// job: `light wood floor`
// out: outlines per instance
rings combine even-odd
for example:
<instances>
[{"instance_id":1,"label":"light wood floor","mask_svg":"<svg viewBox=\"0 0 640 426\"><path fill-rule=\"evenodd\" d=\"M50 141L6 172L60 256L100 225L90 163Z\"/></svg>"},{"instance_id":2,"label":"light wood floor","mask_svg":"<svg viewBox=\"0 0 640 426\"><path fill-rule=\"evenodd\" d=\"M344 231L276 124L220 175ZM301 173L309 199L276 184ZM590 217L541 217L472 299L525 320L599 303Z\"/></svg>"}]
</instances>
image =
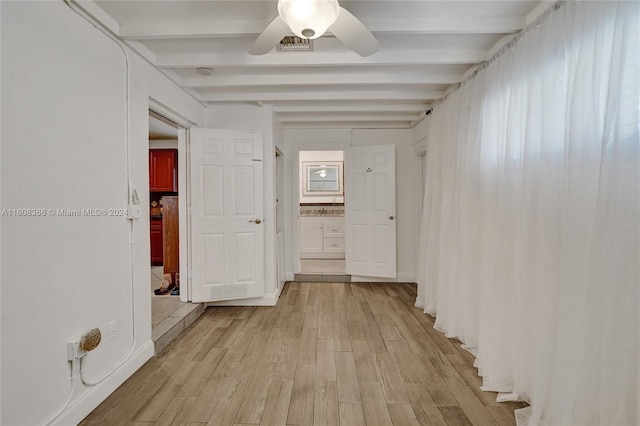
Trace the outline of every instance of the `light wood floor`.
<instances>
[{"instance_id":1,"label":"light wood floor","mask_svg":"<svg viewBox=\"0 0 640 426\"><path fill-rule=\"evenodd\" d=\"M474 359L459 344L433 329L433 319L414 307L416 287L410 284L308 283L287 283L276 307L211 307L159 356L148 362L83 421L82 425L145 425L349 425L515 425L513 410L524 406L516 403L495 403L496 394L479 391L480 381L472 364Z\"/></svg>"}]
</instances>

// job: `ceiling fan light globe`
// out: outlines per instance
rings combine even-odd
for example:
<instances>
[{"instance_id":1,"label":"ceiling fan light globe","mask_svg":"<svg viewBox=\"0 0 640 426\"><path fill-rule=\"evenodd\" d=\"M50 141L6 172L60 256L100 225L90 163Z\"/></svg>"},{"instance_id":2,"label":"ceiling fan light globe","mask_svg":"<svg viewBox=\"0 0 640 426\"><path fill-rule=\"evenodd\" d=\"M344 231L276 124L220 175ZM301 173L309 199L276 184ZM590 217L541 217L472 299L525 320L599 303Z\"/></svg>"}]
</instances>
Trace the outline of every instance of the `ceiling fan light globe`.
<instances>
[{"instance_id":1,"label":"ceiling fan light globe","mask_svg":"<svg viewBox=\"0 0 640 426\"><path fill-rule=\"evenodd\" d=\"M283 21L289 26L293 33L302 38L309 39L315 39L323 35L327 30L336 20L340 11L340 7L337 0L278 0L278 12Z\"/></svg>"},{"instance_id":2,"label":"ceiling fan light globe","mask_svg":"<svg viewBox=\"0 0 640 426\"><path fill-rule=\"evenodd\" d=\"M301 32L304 37L311 39L311 37L315 36L316 32L312 29L308 28L307 29L303 29Z\"/></svg>"}]
</instances>

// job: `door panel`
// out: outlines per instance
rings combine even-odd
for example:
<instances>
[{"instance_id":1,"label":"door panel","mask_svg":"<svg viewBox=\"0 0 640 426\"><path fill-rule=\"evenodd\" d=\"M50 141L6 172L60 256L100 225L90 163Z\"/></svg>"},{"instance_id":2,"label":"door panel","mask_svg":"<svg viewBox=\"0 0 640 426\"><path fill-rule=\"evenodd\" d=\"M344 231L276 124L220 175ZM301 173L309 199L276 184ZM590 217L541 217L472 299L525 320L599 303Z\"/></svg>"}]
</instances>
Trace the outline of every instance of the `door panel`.
<instances>
[{"instance_id":1,"label":"door panel","mask_svg":"<svg viewBox=\"0 0 640 426\"><path fill-rule=\"evenodd\" d=\"M255 210L254 201L254 194L257 189L254 186L255 181L254 168L253 166L236 166L234 169L234 180L236 188L242 188L242 191L233 193L235 201L235 216L251 216Z\"/></svg>"},{"instance_id":2,"label":"door panel","mask_svg":"<svg viewBox=\"0 0 640 426\"><path fill-rule=\"evenodd\" d=\"M210 284L219 285L224 284L225 269L224 258L224 234L206 234L202 236L203 240L205 253L203 257L209 260L204 264L205 274L204 281Z\"/></svg>"},{"instance_id":3,"label":"door panel","mask_svg":"<svg viewBox=\"0 0 640 426\"><path fill-rule=\"evenodd\" d=\"M202 214L205 216L222 216L223 212L222 209L224 205L223 166L201 166L202 176L202 193L208 194L202 201L203 210Z\"/></svg>"},{"instance_id":4,"label":"door panel","mask_svg":"<svg viewBox=\"0 0 640 426\"><path fill-rule=\"evenodd\" d=\"M254 132L194 128L190 130L191 226L192 243L191 247L192 267L192 301L205 302L243 298L259 297L264 295L264 256L263 191L262 139L260 133Z\"/></svg>"},{"instance_id":5,"label":"door panel","mask_svg":"<svg viewBox=\"0 0 640 426\"><path fill-rule=\"evenodd\" d=\"M345 199L345 229L346 239L345 243L346 273L353 275L389 278L396 278L395 176L395 145L380 145L350 148L345 151L346 194Z\"/></svg>"}]
</instances>

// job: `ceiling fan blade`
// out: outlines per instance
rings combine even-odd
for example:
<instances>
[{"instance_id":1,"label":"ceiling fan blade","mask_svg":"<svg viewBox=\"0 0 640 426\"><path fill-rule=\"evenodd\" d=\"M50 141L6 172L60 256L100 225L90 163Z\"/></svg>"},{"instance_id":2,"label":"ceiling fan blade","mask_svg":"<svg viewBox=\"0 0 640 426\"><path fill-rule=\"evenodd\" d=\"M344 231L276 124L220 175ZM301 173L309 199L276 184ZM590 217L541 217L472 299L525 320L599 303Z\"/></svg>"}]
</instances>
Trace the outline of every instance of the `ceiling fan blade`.
<instances>
[{"instance_id":1,"label":"ceiling fan blade","mask_svg":"<svg viewBox=\"0 0 640 426\"><path fill-rule=\"evenodd\" d=\"M341 7L336 21L329 28L333 35L361 56L366 57L371 55L378 51L379 47L378 42L371 32L353 15L345 9Z\"/></svg>"},{"instance_id":2,"label":"ceiling fan blade","mask_svg":"<svg viewBox=\"0 0 640 426\"><path fill-rule=\"evenodd\" d=\"M283 37L287 35L290 31L290 30L286 23L282 20L280 16L278 15L271 21L258 37L251 48L249 49L249 53L253 55L263 55L267 53L281 41Z\"/></svg>"}]
</instances>

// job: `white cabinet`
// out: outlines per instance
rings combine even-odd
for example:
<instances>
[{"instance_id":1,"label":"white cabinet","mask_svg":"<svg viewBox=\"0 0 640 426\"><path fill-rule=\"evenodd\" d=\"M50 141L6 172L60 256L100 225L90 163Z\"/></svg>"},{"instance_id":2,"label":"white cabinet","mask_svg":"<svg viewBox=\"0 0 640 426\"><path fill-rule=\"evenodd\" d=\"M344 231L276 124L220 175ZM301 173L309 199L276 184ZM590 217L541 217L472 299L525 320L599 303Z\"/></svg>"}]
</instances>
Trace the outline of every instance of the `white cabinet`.
<instances>
[{"instance_id":1,"label":"white cabinet","mask_svg":"<svg viewBox=\"0 0 640 426\"><path fill-rule=\"evenodd\" d=\"M344 217L302 217L300 220L300 258L311 258L344 259Z\"/></svg>"},{"instance_id":2,"label":"white cabinet","mask_svg":"<svg viewBox=\"0 0 640 426\"><path fill-rule=\"evenodd\" d=\"M344 258L344 253L345 249L344 244L344 238L323 238L323 252L328 253L336 253L341 254L340 258Z\"/></svg>"},{"instance_id":3,"label":"white cabinet","mask_svg":"<svg viewBox=\"0 0 640 426\"><path fill-rule=\"evenodd\" d=\"M328 217L323 219L324 228L323 229L323 238L344 238L344 217Z\"/></svg>"},{"instance_id":4,"label":"white cabinet","mask_svg":"<svg viewBox=\"0 0 640 426\"><path fill-rule=\"evenodd\" d=\"M323 251L323 222L318 218L301 218L300 223L300 250L301 254L316 253Z\"/></svg>"}]
</instances>

